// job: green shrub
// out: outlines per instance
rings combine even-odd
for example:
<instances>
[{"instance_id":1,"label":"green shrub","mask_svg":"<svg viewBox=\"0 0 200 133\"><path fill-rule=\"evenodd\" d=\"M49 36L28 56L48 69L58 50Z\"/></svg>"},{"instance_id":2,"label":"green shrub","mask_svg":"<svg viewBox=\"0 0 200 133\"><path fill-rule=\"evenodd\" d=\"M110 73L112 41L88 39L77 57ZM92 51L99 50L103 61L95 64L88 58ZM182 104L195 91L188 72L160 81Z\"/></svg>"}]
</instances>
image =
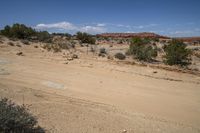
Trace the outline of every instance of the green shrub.
<instances>
[{"instance_id":1,"label":"green shrub","mask_svg":"<svg viewBox=\"0 0 200 133\"><path fill-rule=\"evenodd\" d=\"M7 25L6 25L2 31L1 29L1 33L0 31L1 35L3 35L9 37L11 37L11 32L10 34L11 27Z\"/></svg>"},{"instance_id":2,"label":"green shrub","mask_svg":"<svg viewBox=\"0 0 200 133\"><path fill-rule=\"evenodd\" d=\"M115 58L116 58L120 60L125 60L126 58L126 56L122 53L117 53L115 54Z\"/></svg>"},{"instance_id":3,"label":"green shrub","mask_svg":"<svg viewBox=\"0 0 200 133\"><path fill-rule=\"evenodd\" d=\"M155 42L159 42L159 38L153 38L152 40Z\"/></svg>"},{"instance_id":4,"label":"green shrub","mask_svg":"<svg viewBox=\"0 0 200 133\"><path fill-rule=\"evenodd\" d=\"M79 32L78 31L76 35L77 39L79 39L81 42L82 43L95 44L96 41L95 38L93 38L90 34Z\"/></svg>"},{"instance_id":5,"label":"green shrub","mask_svg":"<svg viewBox=\"0 0 200 133\"><path fill-rule=\"evenodd\" d=\"M190 59L191 52L190 50L186 48L186 44L185 44L182 42L177 40L173 40L168 44L170 45L165 45L163 48L166 54L164 57L164 62L169 65L176 65L185 66L190 64L191 62L191 57Z\"/></svg>"},{"instance_id":6,"label":"green shrub","mask_svg":"<svg viewBox=\"0 0 200 133\"><path fill-rule=\"evenodd\" d=\"M100 48L99 53L102 54L106 54L107 53L105 48Z\"/></svg>"},{"instance_id":7,"label":"green shrub","mask_svg":"<svg viewBox=\"0 0 200 133\"><path fill-rule=\"evenodd\" d=\"M21 39L26 39L30 37L31 36L35 35L36 33L37 32L30 27L25 26L24 24L20 24L16 23L17 24L13 24L12 27L8 26L5 26L5 27L1 32L2 35L9 37Z\"/></svg>"},{"instance_id":8,"label":"green shrub","mask_svg":"<svg viewBox=\"0 0 200 133\"><path fill-rule=\"evenodd\" d=\"M105 57L107 53L105 48L100 48L98 56Z\"/></svg>"},{"instance_id":9,"label":"green shrub","mask_svg":"<svg viewBox=\"0 0 200 133\"><path fill-rule=\"evenodd\" d=\"M41 32L37 32L36 35L38 40L43 42L50 43L52 42L52 39L50 34L46 31L39 31Z\"/></svg>"},{"instance_id":10,"label":"green shrub","mask_svg":"<svg viewBox=\"0 0 200 133\"><path fill-rule=\"evenodd\" d=\"M8 42L7 44L11 46L15 46L13 42Z\"/></svg>"},{"instance_id":11,"label":"green shrub","mask_svg":"<svg viewBox=\"0 0 200 133\"><path fill-rule=\"evenodd\" d=\"M129 50L125 53L128 55L133 55L134 57L135 58L139 60L145 61L149 61L148 62L152 61L152 58L155 58L157 55L157 48L155 45L154 47L149 44L146 44L146 41L141 40L143 39L137 38L133 38L129 47Z\"/></svg>"},{"instance_id":12,"label":"green shrub","mask_svg":"<svg viewBox=\"0 0 200 133\"><path fill-rule=\"evenodd\" d=\"M151 41L151 39L149 38L144 38L143 41L144 44L149 44Z\"/></svg>"},{"instance_id":13,"label":"green shrub","mask_svg":"<svg viewBox=\"0 0 200 133\"><path fill-rule=\"evenodd\" d=\"M41 127L37 125L37 120L33 115L29 113L27 108L24 105L20 106L15 104L8 100L8 99L5 98L0 100L0 132L5 133L40 133L44 133L45 131Z\"/></svg>"},{"instance_id":14,"label":"green shrub","mask_svg":"<svg viewBox=\"0 0 200 133\"><path fill-rule=\"evenodd\" d=\"M39 32L30 27L25 26L27 25L21 24L16 23L11 26L6 25L2 31L1 29L1 34L7 37L15 39L15 38L20 39L32 40L34 37L34 40L37 40L45 42L49 42L51 41L51 37L49 33L46 31L41 31Z\"/></svg>"},{"instance_id":15,"label":"green shrub","mask_svg":"<svg viewBox=\"0 0 200 133\"><path fill-rule=\"evenodd\" d=\"M56 44L52 43L48 43L42 46L44 47L43 48L48 50L46 51L51 51L51 50L56 53L56 52L60 52L65 49L73 48L73 45L70 43L54 43Z\"/></svg>"}]
</instances>

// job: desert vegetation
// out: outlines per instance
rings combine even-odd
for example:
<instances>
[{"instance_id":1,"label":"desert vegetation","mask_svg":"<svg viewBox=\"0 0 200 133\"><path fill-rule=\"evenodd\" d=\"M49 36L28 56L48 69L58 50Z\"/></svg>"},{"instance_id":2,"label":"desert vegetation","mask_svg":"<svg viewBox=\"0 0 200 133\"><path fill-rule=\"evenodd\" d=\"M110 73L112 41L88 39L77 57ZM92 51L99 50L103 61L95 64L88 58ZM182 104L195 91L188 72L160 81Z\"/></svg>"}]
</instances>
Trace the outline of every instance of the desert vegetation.
<instances>
[{"instance_id":1,"label":"desert vegetation","mask_svg":"<svg viewBox=\"0 0 200 133\"><path fill-rule=\"evenodd\" d=\"M119 51L113 54L113 58L114 57L120 60L125 60L127 55L133 57L133 59L137 59L139 61L151 63L157 60L157 56L163 54L162 62L168 65L188 66L191 62L191 54L192 56L191 50L187 50L187 45L180 41L174 39L171 41L161 40L160 42L159 38L165 39L166 37L160 36L156 34L151 33L125 34L119 33L121 34L113 34L91 35L87 33L82 32L78 32L73 36L68 33L54 33L50 34L46 31L37 31L34 29L23 24L16 23L11 26L5 26L3 30L0 31L0 34L4 36L9 37L11 41L7 44L11 46L15 46L14 42L20 39L21 43L25 45L29 45L32 43L29 41L40 42L45 42L40 46L48 51L58 52L62 52L62 50L67 50L73 48L74 50L78 40L78 42L82 48L84 46L90 47L89 51L95 54L99 50L98 56L105 57L108 53L110 48L111 50L115 44L123 45L125 44L130 46L126 52L126 56ZM100 47L96 46L103 43L106 43L111 47L106 50L108 48ZM159 42L164 47L158 47ZM134 36L131 39L130 36ZM88 53L88 47L86 52Z\"/></svg>"},{"instance_id":2,"label":"desert vegetation","mask_svg":"<svg viewBox=\"0 0 200 133\"><path fill-rule=\"evenodd\" d=\"M106 49L103 47L99 49L99 53L98 56L105 57L107 53Z\"/></svg>"},{"instance_id":3,"label":"desert vegetation","mask_svg":"<svg viewBox=\"0 0 200 133\"><path fill-rule=\"evenodd\" d=\"M67 50L71 48L72 48L76 47L72 44L68 42L63 42L59 43L44 43L46 44L42 45L42 48L46 49L48 51L52 51L56 53L57 52L61 52L63 50Z\"/></svg>"},{"instance_id":4,"label":"desert vegetation","mask_svg":"<svg viewBox=\"0 0 200 133\"><path fill-rule=\"evenodd\" d=\"M190 64L191 62L191 50L190 50L186 48L186 44L185 44L181 41L177 40L173 40L168 44L170 45L165 45L163 48L166 54L165 54L164 58L164 62L169 65L176 65L185 66Z\"/></svg>"},{"instance_id":5,"label":"desert vegetation","mask_svg":"<svg viewBox=\"0 0 200 133\"><path fill-rule=\"evenodd\" d=\"M81 42L82 43L95 44L96 41L95 38L93 38L90 34L79 32L78 31L76 35L77 39L79 39Z\"/></svg>"},{"instance_id":6,"label":"desert vegetation","mask_svg":"<svg viewBox=\"0 0 200 133\"><path fill-rule=\"evenodd\" d=\"M5 133L28 133L26 132L33 133L44 133L45 131L44 129L39 126L38 126L37 122L38 124L37 118L32 115L25 106L25 105L20 106L5 98L1 99L0 100L0 132Z\"/></svg>"},{"instance_id":7,"label":"desert vegetation","mask_svg":"<svg viewBox=\"0 0 200 133\"><path fill-rule=\"evenodd\" d=\"M120 53L116 53L115 55L115 59L116 58L120 60L125 60L126 58L126 56L122 53L118 52Z\"/></svg>"},{"instance_id":8,"label":"desert vegetation","mask_svg":"<svg viewBox=\"0 0 200 133\"><path fill-rule=\"evenodd\" d=\"M174 120L182 121L182 114L192 114L183 120L191 122L194 118L194 126L199 113L197 109L193 111L194 108L188 109L192 102L194 107L198 106L196 101L189 101L196 96L199 86L199 81L197 75L200 75L199 70L199 47L190 47L184 43L176 40L145 37L118 38L106 37L101 37L82 32L72 35L65 33L55 33L51 34L43 32L44 34L49 35L51 42L43 41L36 36L31 35L28 37L8 37L4 35L0 36L1 43L0 46L0 74L1 78L0 91L1 96L12 97L14 102L21 103L22 94L29 99L25 100L26 104L31 106L18 105L6 99L0 101L0 119L0 132L45 132L63 132L67 131L78 132L83 130L88 133L88 128L83 127L83 123L96 127L106 122L101 129L106 129L105 132L110 132L112 126L119 123L112 124L114 122L121 119L119 114L116 114L117 111L112 112L108 111L111 115L108 116L107 113L103 113L102 117L98 117L100 112L96 112L96 105L83 104L73 99L69 98L69 103L65 98L69 96L83 96L83 99L94 101L97 99L103 103L116 105L125 109L134 111L136 106L144 108L144 113L147 109L150 114L165 115L169 120L175 115L179 116ZM113 132L131 132L132 125L138 124L139 118L133 117L133 124L123 119L120 124L124 124L125 130L118 126L112 128ZM172 128L173 123L166 123L171 126L166 127L164 124L154 120L148 120L151 124L147 131L150 129L154 130L156 123L159 128L170 129ZM177 104L184 105L175 114L173 109ZM179 127L180 132L187 128L186 132L190 132L191 128L186 126L184 127ZM118 115L115 119L111 118L112 122L105 120L114 114ZM91 132L99 132L101 128L92 128ZM150 98L143 94L151 94L153 99L150 102ZM143 118L138 127L147 121ZM99 120L94 126L94 117ZM163 100L166 101L167 107L163 106ZM176 123L173 131L177 131ZM137 125L133 131L137 133ZM168 107L172 109L168 113ZM88 106L90 111L85 110ZM186 94L188 99L184 100ZM191 54L192 50L196 54ZM154 109L149 111L149 107ZM16 85L15 89L11 88ZM177 75L181 72L181 76ZM191 91L188 96L189 89ZM25 107L29 107L30 111ZM173 116L169 116L172 112ZM94 111L96 113L91 115ZM110 123L112 125L107 127ZM77 102L76 106L73 105ZM40 124L44 129L39 126ZM135 94L138 94L136 98ZM176 101L175 103L170 101Z\"/></svg>"},{"instance_id":9,"label":"desert vegetation","mask_svg":"<svg viewBox=\"0 0 200 133\"><path fill-rule=\"evenodd\" d=\"M46 31L37 31L30 27L25 26L27 25L21 24L16 23L16 24L11 25L13 26L8 26L8 25L4 27L4 29L0 31L0 34L10 38L22 39L27 40L36 40L45 42L49 42L51 39L51 35Z\"/></svg>"},{"instance_id":10,"label":"desert vegetation","mask_svg":"<svg viewBox=\"0 0 200 133\"><path fill-rule=\"evenodd\" d=\"M158 54L162 54L163 51L162 62L168 65L177 65L182 67L185 66L189 66L187 65L191 64L191 60L192 50L188 49L186 44L179 40L174 39L168 42L163 44L164 46L158 48L156 44L160 40L153 38L154 39L146 38L140 38L136 37L138 38L132 38L132 39L130 43L128 51L125 53L128 55L134 56L132 57L140 61L151 62L155 61Z\"/></svg>"},{"instance_id":11,"label":"desert vegetation","mask_svg":"<svg viewBox=\"0 0 200 133\"><path fill-rule=\"evenodd\" d=\"M157 55L157 48L154 46L149 45L150 41L149 39L145 38L146 39L137 38L133 38L131 41L131 43L129 47L129 50L127 52L128 55L133 55L133 57L141 61L144 61L151 62L153 58L155 58Z\"/></svg>"}]
</instances>

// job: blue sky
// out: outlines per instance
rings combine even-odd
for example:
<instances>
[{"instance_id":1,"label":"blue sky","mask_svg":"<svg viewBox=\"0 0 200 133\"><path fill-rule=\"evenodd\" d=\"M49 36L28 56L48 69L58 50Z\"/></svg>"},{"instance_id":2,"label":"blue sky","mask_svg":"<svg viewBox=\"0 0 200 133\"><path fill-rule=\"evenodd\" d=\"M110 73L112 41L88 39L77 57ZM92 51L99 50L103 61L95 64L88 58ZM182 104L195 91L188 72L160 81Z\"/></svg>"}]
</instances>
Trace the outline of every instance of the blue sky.
<instances>
[{"instance_id":1,"label":"blue sky","mask_svg":"<svg viewBox=\"0 0 200 133\"><path fill-rule=\"evenodd\" d=\"M200 36L200 0L1 0L0 22L0 26L1 30L5 25L11 25L14 23L22 23L35 28L39 30L47 30L50 32L62 32L75 33L79 31L87 32L93 34L107 32L154 32L162 35L173 36Z\"/></svg>"}]
</instances>

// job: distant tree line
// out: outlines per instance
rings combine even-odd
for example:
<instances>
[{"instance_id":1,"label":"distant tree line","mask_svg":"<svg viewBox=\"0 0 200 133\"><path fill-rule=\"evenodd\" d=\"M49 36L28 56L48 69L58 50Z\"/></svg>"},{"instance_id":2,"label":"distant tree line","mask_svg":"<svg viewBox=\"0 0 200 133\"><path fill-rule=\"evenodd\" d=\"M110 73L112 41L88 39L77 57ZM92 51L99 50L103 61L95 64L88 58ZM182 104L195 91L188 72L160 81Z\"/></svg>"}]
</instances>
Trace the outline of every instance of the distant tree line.
<instances>
[{"instance_id":1,"label":"distant tree line","mask_svg":"<svg viewBox=\"0 0 200 133\"><path fill-rule=\"evenodd\" d=\"M23 24L19 24L17 23L10 26L8 25L4 27L4 29L0 31L0 34L10 38L24 39L31 40L48 41L51 39L51 35L46 31L37 31L34 29Z\"/></svg>"},{"instance_id":2,"label":"distant tree line","mask_svg":"<svg viewBox=\"0 0 200 133\"><path fill-rule=\"evenodd\" d=\"M8 25L3 28L5 29L0 30L0 34L10 38L14 38L28 40L36 40L46 42L51 42L53 37L54 36L56 35L66 37L70 39L72 36L71 34L67 33L54 33L50 34L46 31L38 31L34 29L23 24L16 23L11 26ZM83 43L95 44L96 40L93 36L87 33L79 32L77 32L76 37L78 39Z\"/></svg>"},{"instance_id":3,"label":"distant tree line","mask_svg":"<svg viewBox=\"0 0 200 133\"><path fill-rule=\"evenodd\" d=\"M56 35L66 37L71 38L73 36L71 34L67 33L53 33L51 34L55 36Z\"/></svg>"}]
</instances>

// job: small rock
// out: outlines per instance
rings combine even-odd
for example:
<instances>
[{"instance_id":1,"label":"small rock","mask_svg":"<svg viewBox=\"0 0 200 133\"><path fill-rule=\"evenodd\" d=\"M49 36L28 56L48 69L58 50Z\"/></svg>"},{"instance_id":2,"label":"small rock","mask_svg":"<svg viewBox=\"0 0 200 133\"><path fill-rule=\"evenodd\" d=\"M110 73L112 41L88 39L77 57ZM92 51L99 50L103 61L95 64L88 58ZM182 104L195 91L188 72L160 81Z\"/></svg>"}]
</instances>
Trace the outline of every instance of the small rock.
<instances>
[{"instance_id":1,"label":"small rock","mask_svg":"<svg viewBox=\"0 0 200 133\"><path fill-rule=\"evenodd\" d=\"M100 57L105 57L107 55L100 53L97 55Z\"/></svg>"},{"instance_id":2,"label":"small rock","mask_svg":"<svg viewBox=\"0 0 200 133\"><path fill-rule=\"evenodd\" d=\"M74 59L78 59L78 55L74 54L73 54L72 58Z\"/></svg>"},{"instance_id":3,"label":"small rock","mask_svg":"<svg viewBox=\"0 0 200 133\"><path fill-rule=\"evenodd\" d=\"M74 59L72 58L67 58L68 61L72 61Z\"/></svg>"},{"instance_id":4,"label":"small rock","mask_svg":"<svg viewBox=\"0 0 200 133\"><path fill-rule=\"evenodd\" d=\"M157 73L157 71L153 71L153 73Z\"/></svg>"},{"instance_id":5,"label":"small rock","mask_svg":"<svg viewBox=\"0 0 200 133\"><path fill-rule=\"evenodd\" d=\"M69 56L64 55L61 57L66 58Z\"/></svg>"},{"instance_id":6,"label":"small rock","mask_svg":"<svg viewBox=\"0 0 200 133\"><path fill-rule=\"evenodd\" d=\"M114 58L113 57L109 55L108 57L107 55L107 59L113 60Z\"/></svg>"},{"instance_id":7,"label":"small rock","mask_svg":"<svg viewBox=\"0 0 200 133\"><path fill-rule=\"evenodd\" d=\"M21 45L18 44L15 46L19 47L23 47Z\"/></svg>"},{"instance_id":8,"label":"small rock","mask_svg":"<svg viewBox=\"0 0 200 133\"><path fill-rule=\"evenodd\" d=\"M122 132L123 133L127 133L127 130L124 129Z\"/></svg>"},{"instance_id":9,"label":"small rock","mask_svg":"<svg viewBox=\"0 0 200 133\"><path fill-rule=\"evenodd\" d=\"M16 53L16 55L21 56L23 56L23 52L20 52Z\"/></svg>"}]
</instances>

